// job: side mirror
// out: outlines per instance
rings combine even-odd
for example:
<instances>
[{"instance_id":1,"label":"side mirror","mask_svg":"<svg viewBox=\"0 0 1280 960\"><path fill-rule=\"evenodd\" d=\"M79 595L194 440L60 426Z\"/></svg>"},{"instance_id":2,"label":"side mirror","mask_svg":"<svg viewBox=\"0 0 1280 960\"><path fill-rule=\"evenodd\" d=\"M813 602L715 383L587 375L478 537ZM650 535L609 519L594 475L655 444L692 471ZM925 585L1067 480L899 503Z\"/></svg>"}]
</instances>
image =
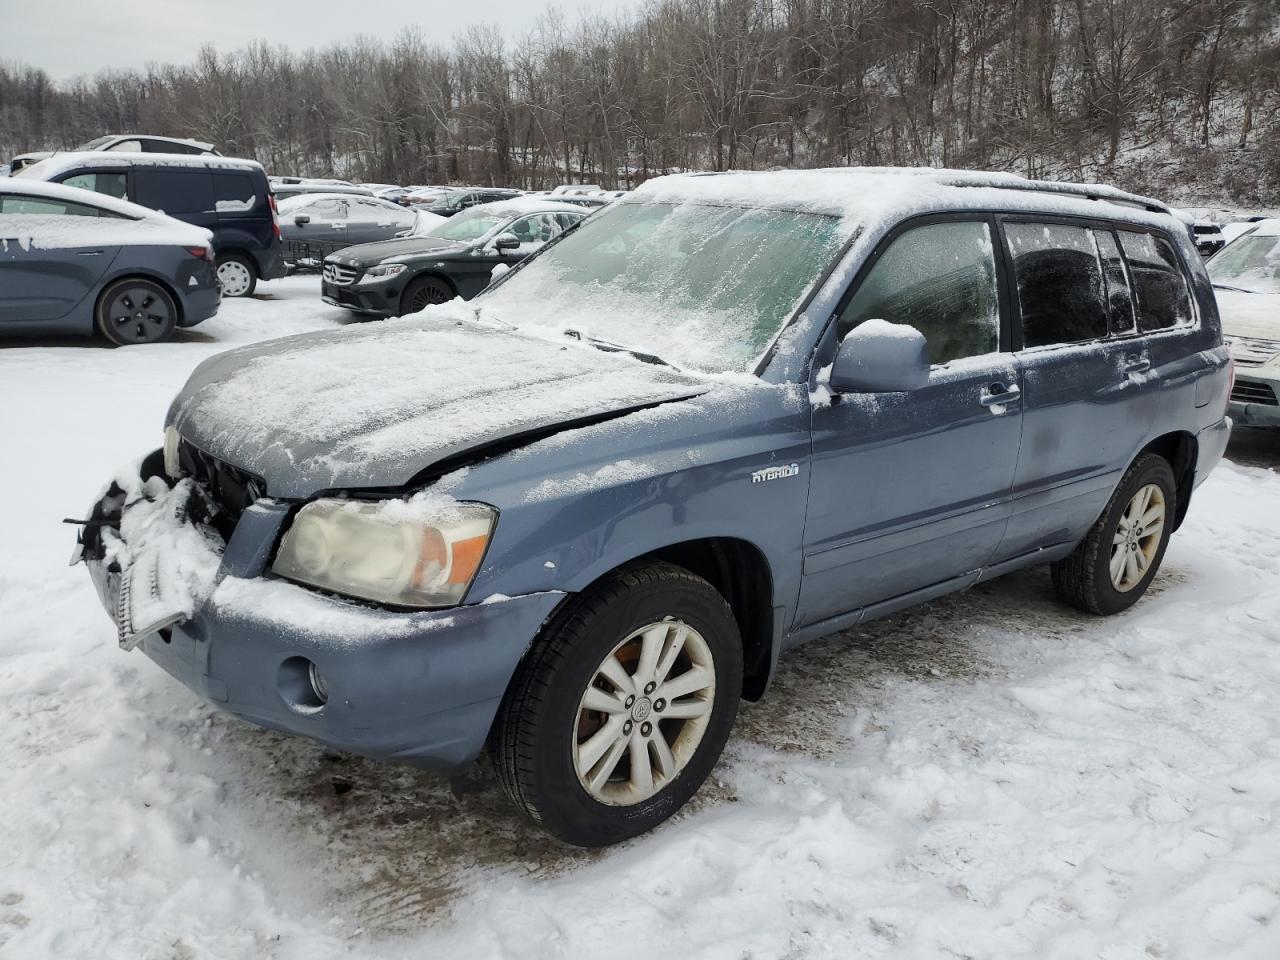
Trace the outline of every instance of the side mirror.
<instances>
[{"instance_id":1,"label":"side mirror","mask_svg":"<svg viewBox=\"0 0 1280 960\"><path fill-rule=\"evenodd\" d=\"M495 248L499 251L520 248L521 242L517 236L511 233L503 233L496 237L494 243Z\"/></svg>"},{"instance_id":2,"label":"side mirror","mask_svg":"<svg viewBox=\"0 0 1280 960\"><path fill-rule=\"evenodd\" d=\"M928 382L930 370L926 338L912 326L873 319L864 322L854 329L839 346L830 376L830 388L837 393L872 393L905 392L921 388Z\"/></svg>"},{"instance_id":3,"label":"side mirror","mask_svg":"<svg viewBox=\"0 0 1280 960\"><path fill-rule=\"evenodd\" d=\"M303 214L299 214L294 217L294 223L298 226L303 226L309 223L312 219L307 215Z\"/></svg>"}]
</instances>

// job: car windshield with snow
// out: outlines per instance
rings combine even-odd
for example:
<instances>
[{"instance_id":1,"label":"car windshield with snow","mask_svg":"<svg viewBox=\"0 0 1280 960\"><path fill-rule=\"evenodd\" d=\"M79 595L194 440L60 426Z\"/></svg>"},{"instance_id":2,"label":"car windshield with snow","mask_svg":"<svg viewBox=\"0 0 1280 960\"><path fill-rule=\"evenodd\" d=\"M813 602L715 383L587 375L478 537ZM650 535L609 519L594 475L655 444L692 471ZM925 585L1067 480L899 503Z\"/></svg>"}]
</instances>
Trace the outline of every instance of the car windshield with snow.
<instances>
[{"instance_id":1,"label":"car windshield with snow","mask_svg":"<svg viewBox=\"0 0 1280 960\"><path fill-rule=\"evenodd\" d=\"M762 697L786 648L1023 567L1050 563L1058 596L1095 615L1125 610L1147 590L1199 484L1225 449L1230 371L1211 286L1187 230L1161 203L1102 187L1035 182L1000 173L852 170L660 177L553 238L466 304L456 299L399 320L277 340L227 352L202 363L171 405L161 447L118 476L91 510L79 546L126 650L136 647L209 701L248 720L366 755L452 772L488 750L514 804L560 839L589 846L615 842L659 824L692 796L717 762L742 700ZM436 237L425 261L484 256L482 245ZM368 264L328 262L345 268L345 290Z\"/></svg>"},{"instance_id":2,"label":"car windshield with snow","mask_svg":"<svg viewBox=\"0 0 1280 960\"><path fill-rule=\"evenodd\" d=\"M1280 220L1262 220L1248 233L1235 239L1209 262L1208 269L1215 291L1225 336L1231 346L1238 373L1233 384L1230 412L1238 422L1254 426L1280 427Z\"/></svg>"}]
</instances>

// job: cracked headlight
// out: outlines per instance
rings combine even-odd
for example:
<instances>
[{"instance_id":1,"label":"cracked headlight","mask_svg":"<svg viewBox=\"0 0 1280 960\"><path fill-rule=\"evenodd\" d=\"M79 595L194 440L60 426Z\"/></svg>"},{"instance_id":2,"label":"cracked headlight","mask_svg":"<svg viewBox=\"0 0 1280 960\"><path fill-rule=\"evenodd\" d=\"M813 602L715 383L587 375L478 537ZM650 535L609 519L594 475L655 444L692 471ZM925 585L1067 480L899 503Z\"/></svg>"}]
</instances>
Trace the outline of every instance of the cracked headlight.
<instances>
[{"instance_id":1,"label":"cracked headlight","mask_svg":"<svg viewBox=\"0 0 1280 960\"><path fill-rule=\"evenodd\" d=\"M478 571L494 527L497 511L478 503L451 503L421 518L401 500L387 504L323 498L301 508L284 536L272 568L275 573L292 581L344 595L402 607L433 608L454 606L460 604Z\"/></svg>"},{"instance_id":2,"label":"cracked headlight","mask_svg":"<svg viewBox=\"0 0 1280 960\"><path fill-rule=\"evenodd\" d=\"M357 283L371 283L380 282L398 276L406 270L406 265L402 263L384 263L369 268Z\"/></svg>"}]
</instances>

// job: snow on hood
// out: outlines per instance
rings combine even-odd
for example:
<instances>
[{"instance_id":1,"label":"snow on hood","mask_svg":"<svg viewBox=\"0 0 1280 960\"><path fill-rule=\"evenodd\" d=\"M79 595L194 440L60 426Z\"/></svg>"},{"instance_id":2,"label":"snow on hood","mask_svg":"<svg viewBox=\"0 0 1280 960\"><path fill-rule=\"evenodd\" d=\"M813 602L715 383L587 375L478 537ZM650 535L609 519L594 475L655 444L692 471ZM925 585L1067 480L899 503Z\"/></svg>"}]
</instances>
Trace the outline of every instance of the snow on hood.
<instances>
[{"instance_id":1,"label":"snow on hood","mask_svg":"<svg viewBox=\"0 0 1280 960\"><path fill-rule=\"evenodd\" d=\"M264 478L271 495L302 498L330 488L398 487L436 463L484 444L529 432L701 394L710 389L711 381L569 340L563 341L461 320L447 307L416 317L281 339L222 353L199 366L172 405L168 417L184 438L209 454Z\"/></svg>"},{"instance_id":2,"label":"snow on hood","mask_svg":"<svg viewBox=\"0 0 1280 960\"><path fill-rule=\"evenodd\" d=\"M1215 288L1214 292L1221 317L1223 333L1228 336L1232 336L1280 341L1280 294L1264 293L1253 293Z\"/></svg>"}]
</instances>

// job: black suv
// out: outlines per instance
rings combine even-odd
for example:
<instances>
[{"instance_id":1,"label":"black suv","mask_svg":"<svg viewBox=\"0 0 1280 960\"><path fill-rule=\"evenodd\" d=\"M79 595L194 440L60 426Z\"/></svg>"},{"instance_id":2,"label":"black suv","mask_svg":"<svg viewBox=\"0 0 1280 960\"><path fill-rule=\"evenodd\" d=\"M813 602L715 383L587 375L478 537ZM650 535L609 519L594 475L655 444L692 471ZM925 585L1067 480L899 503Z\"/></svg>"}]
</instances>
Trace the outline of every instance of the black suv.
<instances>
[{"instance_id":1,"label":"black suv","mask_svg":"<svg viewBox=\"0 0 1280 960\"><path fill-rule=\"evenodd\" d=\"M259 279L281 278L287 272L274 200L264 169L254 161L210 156L88 152L60 154L24 169L18 176L83 188L137 203L212 231L218 276L224 296L234 297L251 295Z\"/></svg>"},{"instance_id":2,"label":"black suv","mask_svg":"<svg viewBox=\"0 0 1280 960\"><path fill-rule=\"evenodd\" d=\"M498 188L483 188L471 189L463 188L450 191L425 208L428 212L445 217L449 217L475 206L504 200L508 200L521 196L522 192L518 190Z\"/></svg>"}]
</instances>

